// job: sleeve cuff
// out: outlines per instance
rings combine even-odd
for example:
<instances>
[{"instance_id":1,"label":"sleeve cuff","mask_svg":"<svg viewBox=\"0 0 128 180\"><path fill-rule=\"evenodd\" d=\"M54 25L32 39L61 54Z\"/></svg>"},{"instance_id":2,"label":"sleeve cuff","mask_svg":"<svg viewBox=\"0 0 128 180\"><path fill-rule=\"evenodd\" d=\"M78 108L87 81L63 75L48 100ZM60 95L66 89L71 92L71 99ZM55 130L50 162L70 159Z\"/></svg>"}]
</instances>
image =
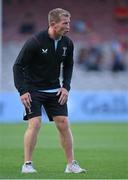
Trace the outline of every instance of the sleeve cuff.
<instances>
[{"instance_id":1,"label":"sleeve cuff","mask_svg":"<svg viewBox=\"0 0 128 180\"><path fill-rule=\"evenodd\" d=\"M63 87L64 88L68 90L66 91L70 91L70 85L68 85L64 84Z\"/></svg>"}]
</instances>

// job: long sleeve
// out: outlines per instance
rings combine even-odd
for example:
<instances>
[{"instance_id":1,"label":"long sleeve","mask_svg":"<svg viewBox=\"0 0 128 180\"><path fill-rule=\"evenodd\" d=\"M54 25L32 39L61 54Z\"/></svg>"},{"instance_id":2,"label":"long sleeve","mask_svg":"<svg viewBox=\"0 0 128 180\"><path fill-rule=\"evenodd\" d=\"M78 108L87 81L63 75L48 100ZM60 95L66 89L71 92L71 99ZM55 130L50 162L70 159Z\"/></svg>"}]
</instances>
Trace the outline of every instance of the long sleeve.
<instances>
[{"instance_id":1,"label":"long sleeve","mask_svg":"<svg viewBox=\"0 0 128 180\"><path fill-rule=\"evenodd\" d=\"M25 43L18 56L14 64L13 68L14 82L15 86L19 92L21 96L23 93L24 95L24 93L29 91L29 90L26 83L25 82L24 72L25 68L27 68L31 63L32 58L34 54L34 44L32 39L30 40L29 40Z\"/></svg>"},{"instance_id":2,"label":"long sleeve","mask_svg":"<svg viewBox=\"0 0 128 180\"><path fill-rule=\"evenodd\" d=\"M73 68L73 55L74 47L72 41L70 41L69 49L67 58L65 60L63 64L63 80L62 84L63 82L63 87L67 89L69 92L70 88L70 85L72 76Z\"/></svg>"}]
</instances>

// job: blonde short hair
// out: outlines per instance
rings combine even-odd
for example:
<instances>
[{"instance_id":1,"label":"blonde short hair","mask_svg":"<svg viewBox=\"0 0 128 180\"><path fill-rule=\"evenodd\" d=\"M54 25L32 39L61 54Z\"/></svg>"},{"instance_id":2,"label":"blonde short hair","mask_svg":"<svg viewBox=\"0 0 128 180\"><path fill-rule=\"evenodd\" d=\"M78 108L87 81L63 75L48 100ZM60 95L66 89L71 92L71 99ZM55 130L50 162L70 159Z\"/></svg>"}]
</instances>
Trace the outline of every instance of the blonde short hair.
<instances>
[{"instance_id":1,"label":"blonde short hair","mask_svg":"<svg viewBox=\"0 0 128 180\"><path fill-rule=\"evenodd\" d=\"M53 21L55 22L59 22L61 17L63 16L67 17L71 17L71 15L68 11L61 8L56 8L54 9L50 11L49 10L48 17L48 22L50 26Z\"/></svg>"}]
</instances>

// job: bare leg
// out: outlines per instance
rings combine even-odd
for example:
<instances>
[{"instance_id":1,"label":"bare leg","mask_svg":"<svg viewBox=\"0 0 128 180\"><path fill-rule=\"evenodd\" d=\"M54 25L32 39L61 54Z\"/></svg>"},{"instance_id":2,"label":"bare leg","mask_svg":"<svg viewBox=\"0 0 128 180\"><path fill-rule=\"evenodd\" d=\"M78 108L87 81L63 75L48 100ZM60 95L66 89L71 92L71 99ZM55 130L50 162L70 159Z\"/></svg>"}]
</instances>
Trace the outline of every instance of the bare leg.
<instances>
[{"instance_id":1,"label":"bare leg","mask_svg":"<svg viewBox=\"0 0 128 180\"><path fill-rule=\"evenodd\" d=\"M28 128L25 133L24 140L24 162L29 161L33 160L32 159L32 154L37 141L37 137L39 129L40 129L41 123L41 118L39 117L35 117L31 119L28 122Z\"/></svg>"},{"instance_id":2,"label":"bare leg","mask_svg":"<svg viewBox=\"0 0 128 180\"><path fill-rule=\"evenodd\" d=\"M63 116L57 116L53 117L54 120L57 128L59 131L59 132L61 144L64 150L68 165L69 164L74 160L73 144L73 139L70 127L69 126L69 125L67 117Z\"/></svg>"}]
</instances>

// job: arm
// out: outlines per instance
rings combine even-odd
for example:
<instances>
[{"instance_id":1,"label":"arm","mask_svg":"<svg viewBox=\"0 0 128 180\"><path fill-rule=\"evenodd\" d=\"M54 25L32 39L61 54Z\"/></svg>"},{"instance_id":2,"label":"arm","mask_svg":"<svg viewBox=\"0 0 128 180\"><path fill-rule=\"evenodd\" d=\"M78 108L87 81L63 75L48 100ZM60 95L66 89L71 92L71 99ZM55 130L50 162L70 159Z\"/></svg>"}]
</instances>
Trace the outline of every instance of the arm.
<instances>
[{"instance_id":1,"label":"arm","mask_svg":"<svg viewBox=\"0 0 128 180\"><path fill-rule=\"evenodd\" d=\"M63 88L67 89L68 92L70 89L70 85L72 76L73 68L73 53L74 47L72 41L70 41L70 43L67 57L64 62L63 65L63 83L62 81L63 85Z\"/></svg>"},{"instance_id":2,"label":"arm","mask_svg":"<svg viewBox=\"0 0 128 180\"><path fill-rule=\"evenodd\" d=\"M27 92L29 91L29 90L26 83L25 82L24 72L25 68L26 68L33 62L31 62L34 55L34 44L32 39L28 41L24 44L24 45L19 54L14 64L13 68L14 82L15 86L19 92L20 94L21 95L22 95Z\"/></svg>"},{"instance_id":3,"label":"arm","mask_svg":"<svg viewBox=\"0 0 128 180\"><path fill-rule=\"evenodd\" d=\"M69 48L70 49L68 53L67 57L64 61L63 66L63 82L62 82L63 84L61 88L59 90L57 94L58 95L60 95L59 100L58 102L62 105L67 102L68 96L68 92L70 89L70 85L72 76L73 68L73 51L74 49L73 44L71 41Z\"/></svg>"}]
</instances>

